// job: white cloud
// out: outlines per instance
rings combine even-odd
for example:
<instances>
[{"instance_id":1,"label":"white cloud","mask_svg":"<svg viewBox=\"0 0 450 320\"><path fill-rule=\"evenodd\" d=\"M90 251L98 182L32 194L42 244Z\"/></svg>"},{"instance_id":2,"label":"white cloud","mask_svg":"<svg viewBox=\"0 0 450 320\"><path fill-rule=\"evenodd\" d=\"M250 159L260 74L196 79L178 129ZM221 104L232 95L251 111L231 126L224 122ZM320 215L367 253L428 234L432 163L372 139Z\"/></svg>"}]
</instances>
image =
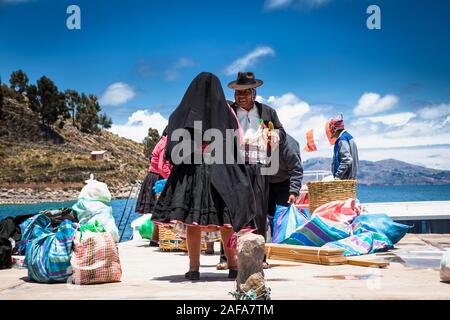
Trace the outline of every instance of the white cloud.
<instances>
[{"instance_id":1,"label":"white cloud","mask_svg":"<svg viewBox=\"0 0 450 320\"><path fill-rule=\"evenodd\" d=\"M128 119L127 123L121 125L113 124L109 130L114 133L120 136L133 140L137 142L142 142L147 135L150 127L158 130L161 135L168 122L169 121L159 113L150 113L146 110L138 110L133 113Z\"/></svg>"},{"instance_id":2,"label":"white cloud","mask_svg":"<svg viewBox=\"0 0 450 320\"><path fill-rule=\"evenodd\" d=\"M254 66L262 57L269 56L275 56L275 51L271 47L265 46L261 46L263 47L258 47L249 53L242 57L236 60L231 64L225 68L224 72L228 75L234 75L241 71L245 71L249 67Z\"/></svg>"},{"instance_id":3,"label":"white cloud","mask_svg":"<svg viewBox=\"0 0 450 320\"><path fill-rule=\"evenodd\" d=\"M424 119L435 119L450 115L450 103L443 103L438 105L427 106L423 108L418 111L419 116Z\"/></svg>"},{"instance_id":4,"label":"white cloud","mask_svg":"<svg viewBox=\"0 0 450 320\"><path fill-rule=\"evenodd\" d=\"M444 121L443 124L444 127L446 124L450 124L450 115L448 116L447 117Z\"/></svg>"},{"instance_id":5,"label":"white cloud","mask_svg":"<svg viewBox=\"0 0 450 320\"><path fill-rule=\"evenodd\" d=\"M103 94L100 99L100 104L106 106L110 105L111 106L115 106L123 104L134 98L136 94L134 90L127 84L123 82L118 82L112 84L107 88Z\"/></svg>"},{"instance_id":6,"label":"white cloud","mask_svg":"<svg viewBox=\"0 0 450 320\"><path fill-rule=\"evenodd\" d=\"M382 112L387 111L393 108L398 102L399 98L394 95L387 95L383 97L376 93L365 92L360 98L357 105L353 111L355 115L360 116L367 116Z\"/></svg>"},{"instance_id":7,"label":"white cloud","mask_svg":"<svg viewBox=\"0 0 450 320\"><path fill-rule=\"evenodd\" d=\"M185 58L180 58L179 60L174 63L171 67L164 72L164 73L166 80L171 81L176 79L179 77L181 69L190 67L194 66L194 62L192 60Z\"/></svg>"},{"instance_id":8,"label":"white cloud","mask_svg":"<svg viewBox=\"0 0 450 320\"><path fill-rule=\"evenodd\" d=\"M292 2L292 0L266 0L265 4L265 8L269 10L274 10L282 8L289 6Z\"/></svg>"},{"instance_id":9,"label":"white cloud","mask_svg":"<svg viewBox=\"0 0 450 320\"><path fill-rule=\"evenodd\" d=\"M387 126L396 127L404 126L405 125L412 119L416 117L417 116L413 113L409 112L402 112L404 113L399 113L381 116L373 117L360 118L359 121L364 122L368 121L374 123L379 123L383 124Z\"/></svg>"},{"instance_id":10,"label":"white cloud","mask_svg":"<svg viewBox=\"0 0 450 320\"><path fill-rule=\"evenodd\" d=\"M280 96L270 96L267 100L260 96L256 98L259 102L265 103L273 107L277 112L277 114L286 131L300 143L302 150L306 143L306 132L312 128L314 131L314 139L318 149L327 149L328 142L325 135L324 125L327 120L326 116L319 112L320 108L315 106L311 106L306 102L302 100L293 93L287 93Z\"/></svg>"},{"instance_id":11,"label":"white cloud","mask_svg":"<svg viewBox=\"0 0 450 320\"><path fill-rule=\"evenodd\" d=\"M265 10L276 10L292 6L294 7L301 8L313 9L314 8L320 7L332 1L330 0L266 0L264 6Z\"/></svg>"},{"instance_id":12,"label":"white cloud","mask_svg":"<svg viewBox=\"0 0 450 320\"><path fill-rule=\"evenodd\" d=\"M450 115L444 120L426 121L420 120L414 112L402 112L384 116L362 117L357 117L346 121L346 127L354 137L360 150L360 159L374 161L392 158L411 163L439 169L450 169L450 146L430 148L431 145L444 145L450 142ZM306 145L306 132L310 129L314 129L314 138L318 151L309 153L302 151L302 159L306 160L315 157L332 157L332 149L326 137L325 130L325 124L334 110L324 109L304 101L292 93L287 93L280 96L272 96L266 99L258 95L257 100L272 106L276 111L286 131L300 143L301 149Z\"/></svg>"}]
</instances>

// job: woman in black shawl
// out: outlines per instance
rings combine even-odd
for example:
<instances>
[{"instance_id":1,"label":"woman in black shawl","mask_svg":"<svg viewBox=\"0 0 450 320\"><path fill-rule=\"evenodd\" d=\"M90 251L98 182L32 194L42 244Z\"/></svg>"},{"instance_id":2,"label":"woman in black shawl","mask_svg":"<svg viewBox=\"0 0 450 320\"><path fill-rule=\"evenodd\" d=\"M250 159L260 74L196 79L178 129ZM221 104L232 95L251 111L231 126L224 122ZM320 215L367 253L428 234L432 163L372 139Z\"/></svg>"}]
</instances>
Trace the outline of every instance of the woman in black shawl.
<instances>
[{"instance_id":1,"label":"woman in black shawl","mask_svg":"<svg viewBox=\"0 0 450 320\"><path fill-rule=\"evenodd\" d=\"M217 129L222 134L223 142L223 150L215 150L216 161L218 153L222 152L223 158L226 154L226 129L238 130L238 125L237 121L225 99L224 93L219 79L211 73L200 73L191 83L178 107L170 116L168 127L168 143L166 149L166 158L175 164L156 205L152 219L155 223L169 223L179 226L185 227L189 259L189 271L185 275L187 279L198 279L199 275L201 235L203 231L215 231L220 230L229 263L229 277L235 278L237 274L236 267L236 254L234 249L228 248L227 244L233 232L240 231L252 223L255 213L255 198L247 170L244 165L237 163L239 141L234 137L233 144L233 164L226 164L226 159L221 159L212 164L200 163L194 163L194 157L199 155L202 161L208 149L207 146L210 141L202 141L202 146L196 146L193 141L194 122L201 121L201 138L207 129ZM191 135L192 152L188 154L183 154L183 160L175 159L176 146L186 141L173 141L173 132L178 129L186 129Z\"/></svg>"}]
</instances>

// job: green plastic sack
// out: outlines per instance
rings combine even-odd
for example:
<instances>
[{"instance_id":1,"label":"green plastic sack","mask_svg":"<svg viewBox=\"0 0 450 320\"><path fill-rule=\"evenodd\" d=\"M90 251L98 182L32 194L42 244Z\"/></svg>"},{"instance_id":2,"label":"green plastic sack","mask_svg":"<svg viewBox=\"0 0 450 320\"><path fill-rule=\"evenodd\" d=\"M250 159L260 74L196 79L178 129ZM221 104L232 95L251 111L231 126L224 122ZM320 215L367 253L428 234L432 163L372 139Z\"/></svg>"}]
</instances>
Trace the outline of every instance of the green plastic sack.
<instances>
[{"instance_id":1,"label":"green plastic sack","mask_svg":"<svg viewBox=\"0 0 450 320\"><path fill-rule=\"evenodd\" d=\"M148 219L147 221L142 224L139 228L139 232L142 238L150 240L152 239L152 236L154 228L154 223L150 220L152 219Z\"/></svg>"},{"instance_id":2,"label":"green plastic sack","mask_svg":"<svg viewBox=\"0 0 450 320\"><path fill-rule=\"evenodd\" d=\"M88 223L80 226L79 230L78 230L80 233L80 242L82 239L83 232L88 231L98 233L102 233L106 232L106 231L102 223L97 220L95 220L94 223Z\"/></svg>"}]
</instances>

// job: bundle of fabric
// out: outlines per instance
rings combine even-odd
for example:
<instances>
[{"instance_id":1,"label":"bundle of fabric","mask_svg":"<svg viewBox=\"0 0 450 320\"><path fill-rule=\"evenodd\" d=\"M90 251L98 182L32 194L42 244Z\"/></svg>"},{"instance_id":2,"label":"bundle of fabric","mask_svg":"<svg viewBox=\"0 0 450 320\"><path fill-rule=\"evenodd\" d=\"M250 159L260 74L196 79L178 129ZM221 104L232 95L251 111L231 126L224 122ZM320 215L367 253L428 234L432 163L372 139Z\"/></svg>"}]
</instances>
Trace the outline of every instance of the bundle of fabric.
<instances>
[{"instance_id":1,"label":"bundle of fabric","mask_svg":"<svg viewBox=\"0 0 450 320\"><path fill-rule=\"evenodd\" d=\"M26 245L25 256L25 265L28 270L28 274L29 278L38 282L46 283L53 282L63 282L67 280L71 273L70 262L73 240L76 228L75 224L69 220L65 220L54 230L51 226L51 220L44 214L38 214L24 222L21 226L23 243L21 245Z\"/></svg>"},{"instance_id":2,"label":"bundle of fabric","mask_svg":"<svg viewBox=\"0 0 450 320\"><path fill-rule=\"evenodd\" d=\"M396 244L404 237L408 230L413 227L395 222L386 214L382 213L382 214L364 214L357 217L352 223L355 226L359 224L365 229L377 233L383 234L388 237L392 244Z\"/></svg>"},{"instance_id":3,"label":"bundle of fabric","mask_svg":"<svg viewBox=\"0 0 450 320\"><path fill-rule=\"evenodd\" d=\"M44 214L48 217L49 217L51 221L52 227L56 227L60 225L64 220L69 220L73 222L77 223L78 221L76 214L71 208L58 208L60 209L45 210L38 212Z\"/></svg>"},{"instance_id":4,"label":"bundle of fabric","mask_svg":"<svg viewBox=\"0 0 450 320\"><path fill-rule=\"evenodd\" d=\"M360 215L362 210L361 205L356 203L355 199L350 198L344 201L333 201L325 204L319 207L314 211L313 215L319 216L328 220L339 222L346 224L351 223L356 217Z\"/></svg>"},{"instance_id":5,"label":"bundle of fabric","mask_svg":"<svg viewBox=\"0 0 450 320\"><path fill-rule=\"evenodd\" d=\"M319 216L313 216L313 218L295 230L283 243L296 245L313 246L319 247L327 243L343 239L350 235L349 226L342 223L326 219Z\"/></svg>"},{"instance_id":6,"label":"bundle of fabric","mask_svg":"<svg viewBox=\"0 0 450 320\"><path fill-rule=\"evenodd\" d=\"M406 233L410 228L409 226L394 222L390 217L385 214L370 214L360 215L361 211L361 206L357 204L352 198L345 201L334 201L319 207L315 212L312 219L303 224L282 241L278 243L320 247L331 249L344 249L344 256L352 256L372 253L386 251L392 248Z\"/></svg>"},{"instance_id":7,"label":"bundle of fabric","mask_svg":"<svg viewBox=\"0 0 450 320\"><path fill-rule=\"evenodd\" d=\"M112 208L110 205L111 195L106 184L95 180L91 176L91 179L86 181L87 185L83 187L78 198L78 202L73 205L72 209L76 212L80 225L94 223L97 219L112 236L115 241L119 243L119 234L112 212Z\"/></svg>"},{"instance_id":8,"label":"bundle of fabric","mask_svg":"<svg viewBox=\"0 0 450 320\"><path fill-rule=\"evenodd\" d=\"M118 251L116 244L110 233L106 231L99 221L82 226L75 236L73 248L73 253L70 262L73 270L72 279L72 283L81 285L116 282L120 281L122 273Z\"/></svg>"},{"instance_id":9,"label":"bundle of fabric","mask_svg":"<svg viewBox=\"0 0 450 320\"><path fill-rule=\"evenodd\" d=\"M371 231L364 228L361 223L352 224L352 235L344 239L333 242L327 243L321 247L330 249L335 248L337 249L340 248L344 249L344 256L355 256L386 251L393 248L393 244L389 238L382 233Z\"/></svg>"}]
</instances>

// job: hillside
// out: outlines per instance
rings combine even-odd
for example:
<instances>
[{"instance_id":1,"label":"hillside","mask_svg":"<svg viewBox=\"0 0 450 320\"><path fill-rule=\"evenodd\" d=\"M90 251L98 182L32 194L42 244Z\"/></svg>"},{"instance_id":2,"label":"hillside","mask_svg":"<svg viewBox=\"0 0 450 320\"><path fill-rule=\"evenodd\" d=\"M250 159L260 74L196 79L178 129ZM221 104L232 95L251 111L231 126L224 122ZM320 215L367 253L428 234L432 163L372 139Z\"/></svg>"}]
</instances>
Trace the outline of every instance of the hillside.
<instances>
[{"instance_id":1,"label":"hillside","mask_svg":"<svg viewBox=\"0 0 450 320\"><path fill-rule=\"evenodd\" d=\"M369 185L403 185L407 184L412 185L443 184L450 184L450 171L437 170L414 165L393 159L386 159L388 160L377 161L375 162L360 160L360 171L358 175L358 180L360 184ZM327 158L313 158L304 162L304 170L330 170L331 159Z\"/></svg>"},{"instance_id":2,"label":"hillside","mask_svg":"<svg viewBox=\"0 0 450 320\"><path fill-rule=\"evenodd\" d=\"M113 193L119 192L128 186L145 177L148 161L144 158L143 145L113 134L106 130L101 130L100 134L90 134L81 132L68 121L61 130L57 125L49 130L42 126L37 115L30 110L25 104L19 104L15 99L5 98L3 110L4 114L3 119L0 119L0 188L7 189L15 188L54 189L80 188L92 172L98 180L106 182ZM96 150L107 150L110 158L100 161L94 161L90 159L90 152Z\"/></svg>"}]
</instances>

